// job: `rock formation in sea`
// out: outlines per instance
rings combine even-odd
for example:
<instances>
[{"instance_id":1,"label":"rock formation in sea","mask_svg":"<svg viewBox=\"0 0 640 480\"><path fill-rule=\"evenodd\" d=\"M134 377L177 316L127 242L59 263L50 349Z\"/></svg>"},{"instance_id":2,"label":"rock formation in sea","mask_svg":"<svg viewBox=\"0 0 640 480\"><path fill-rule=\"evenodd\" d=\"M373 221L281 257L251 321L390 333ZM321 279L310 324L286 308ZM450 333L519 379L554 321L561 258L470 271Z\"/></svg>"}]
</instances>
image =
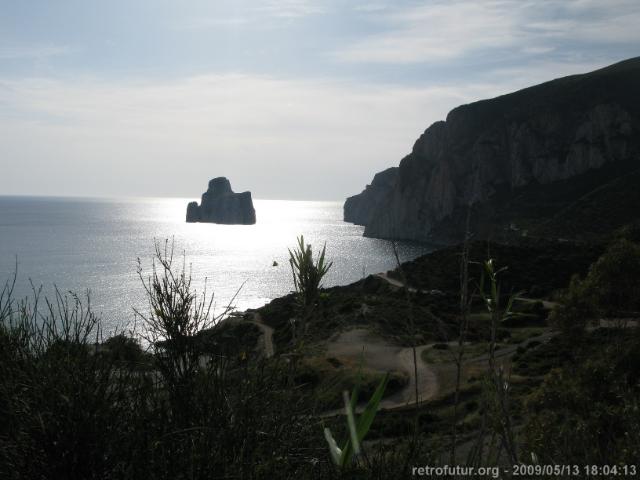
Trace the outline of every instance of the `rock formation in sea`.
<instances>
[{"instance_id":1,"label":"rock formation in sea","mask_svg":"<svg viewBox=\"0 0 640 480\"><path fill-rule=\"evenodd\" d=\"M459 240L471 205L472 230L488 237L505 230L525 232L550 220L570 206L575 210L575 202L612 182L616 182L640 168L640 56L591 73L562 78L492 99L457 107L448 114L446 120L434 123L422 134L396 171L384 170L361 194L348 198L344 207L344 220L365 225L365 235L372 237L450 242Z\"/></svg>"},{"instance_id":2,"label":"rock formation in sea","mask_svg":"<svg viewBox=\"0 0 640 480\"><path fill-rule=\"evenodd\" d=\"M209 181L208 188L206 192L202 194L201 203L199 206L197 202L190 202L187 207L186 222L202 222L224 224L239 224L250 225L256 223L256 215L251 196L251 192L234 193L228 179L224 177L218 177Z\"/></svg>"}]
</instances>

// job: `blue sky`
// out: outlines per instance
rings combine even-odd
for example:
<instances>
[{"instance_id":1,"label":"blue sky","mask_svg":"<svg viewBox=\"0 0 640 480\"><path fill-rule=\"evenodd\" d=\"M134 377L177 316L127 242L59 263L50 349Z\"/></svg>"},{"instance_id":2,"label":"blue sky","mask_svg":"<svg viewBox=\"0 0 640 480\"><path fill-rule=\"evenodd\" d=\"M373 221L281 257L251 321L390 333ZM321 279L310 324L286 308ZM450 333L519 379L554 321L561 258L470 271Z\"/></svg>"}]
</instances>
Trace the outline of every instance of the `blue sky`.
<instances>
[{"instance_id":1,"label":"blue sky","mask_svg":"<svg viewBox=\"0 0 640 480\"><path fill-rule=\"evenodd\" d=\"M583 72L640 54L640 2L633 0L360 1L170 1L166 0L56 1L0 1L0 194L91 195L199 196L210 176L227 175L237 190L251 189L257 198L341 199L362 189L376 171L398 163L424 129L459 104L494 96L560 76Z\"/></svg>"}]
</instances>

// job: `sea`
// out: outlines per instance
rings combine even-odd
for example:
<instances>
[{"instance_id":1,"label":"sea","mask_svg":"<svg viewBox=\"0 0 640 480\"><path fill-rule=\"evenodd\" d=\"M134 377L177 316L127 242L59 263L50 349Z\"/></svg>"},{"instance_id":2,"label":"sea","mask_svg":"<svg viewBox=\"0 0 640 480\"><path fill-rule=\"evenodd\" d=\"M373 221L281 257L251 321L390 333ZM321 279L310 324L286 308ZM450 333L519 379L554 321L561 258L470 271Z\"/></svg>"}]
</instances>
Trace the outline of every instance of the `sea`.
<instances>
[{"instance_id":1,"label":"sea","mask_svg":"<svg viewBox=\"0 0 640 480\"><path fill-rule=\"evenodd\" d=\"M134 308L143 312L148 308L142 283L137 271L139 260L144 278L150 275L155 244L173 246L176 268L186 265L196 291L202 292L206 284L207 291L213 294L216 315L223 312L229 304L238 311L259 307L280 296L285 295L294 289L288 250L295 247L297 237L302 235L317 253L326 244L326 258L333 263L324 281L324 286L346 285L373 273L383 272L396 267L391 241L363 237L363 227L342 221L342 202L270 200L254 200L257 218L255 226L185 223L187 198L125 198L115 199L0 196L0 281L11 279L17 267L17 279L14 298L33 297L33 291L42 288L41 296L52 298L55 288L67 296L73 293L84 297L88 291L92 310L100 316L104 333L132 328L135 320ZM429 245L397 243L400 260L407 261L433 250Z\"/></svg>"}]
</instances>

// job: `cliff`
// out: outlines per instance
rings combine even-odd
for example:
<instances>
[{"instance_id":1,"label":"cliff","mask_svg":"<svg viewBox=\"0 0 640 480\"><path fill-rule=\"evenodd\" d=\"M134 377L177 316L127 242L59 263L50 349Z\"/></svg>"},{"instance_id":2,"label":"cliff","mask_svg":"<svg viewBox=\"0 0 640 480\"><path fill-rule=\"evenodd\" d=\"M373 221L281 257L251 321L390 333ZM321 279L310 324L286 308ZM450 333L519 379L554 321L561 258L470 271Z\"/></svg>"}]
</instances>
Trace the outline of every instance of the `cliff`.
<instances>
[{"instance_id":1,"label":"cliff","mask_svg":"<svg viewBox=\"0 0 640 480\"><path fill-rule=\"evenodd\" d=\"M243 224L248 225L256 223L256 216L250 192L234 193L228 179L224 177L218 177L211 180L208 185L208 189L202 196L200 205L196 202L190 202L187 207L186 222L201 222L225 224Z\"/></svg>"},{"instance_id":2,"label":"cliff","mask_svg":"<svg viewBox=\"0 0 640 480\"><path fill-rule=\"evenodd\" d=\"M376 174L371 184L366 186L365 190L359 194L348 198L344 205L344 221L360 225L367 225L370 221L374 212L381 206L380 203L392 190L395 184L398 174L398 167L392 167Z\"/></svg>"},{"instance_id":3,"label":"cliff","mask_svg":"<svg viewBox=\"0 0 640 480\"><path fill-rule=\"evenodd\" d=\"M575 203L606 182L611 182L640 168L640 58L634 58L591 73L566 77L496 98L458 107L449 113L446 120L434 123L417 140L410 154L401 161L393 187L377 196L366 192L349 198L345 204L345 220L365 223L365 235L374 237L449 242L458 241L464 228L467 210L472 207L472 229L483 236L496 236L507 230L534 230L571 205L576 212Z\"/></svg>"}]
</instances>

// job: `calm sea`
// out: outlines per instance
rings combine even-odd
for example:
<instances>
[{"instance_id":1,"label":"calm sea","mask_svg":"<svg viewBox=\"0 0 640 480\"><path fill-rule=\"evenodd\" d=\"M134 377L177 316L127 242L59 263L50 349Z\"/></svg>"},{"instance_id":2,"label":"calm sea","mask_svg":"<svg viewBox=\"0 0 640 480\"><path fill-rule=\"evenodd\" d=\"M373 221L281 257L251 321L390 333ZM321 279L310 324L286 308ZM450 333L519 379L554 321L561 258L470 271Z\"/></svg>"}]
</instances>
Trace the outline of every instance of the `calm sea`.
<instances>
[{"instance_id":1,"label":"calm sea","mask_svg":"<svg viewBox=\"0 0 640 480\"><path fill-rule=\"evenodd\" d=\"M155 240L173 239L179 257L184 253L191 268L195 287L201 290L205 277L208 287L214 290L218 310L226 305L241 286L234 304L239 310L261 306L272 299L288 293L293 288L287 249L294 246L298 235L303 234L306 242L318 248L326 242L328 258L334 262L324 286L348 284L367 274L385 271L396 265L390 242L362 237L363 228L342 222L342 203L262 200L255 201L258 223L252 226L232 226L209 224L186 224L185 211L189 199L102 199L23 197L0 197L0 276L4 282L14 269L16 258L18 263L17 295L21 297L30 293L30 280L50 295L54 284L62 291L83 292L90 289L93 309L100 313L106 328L125 327L133 320L133 307L145 308L143 289L135 271L138 257L149 271ZM428 252L430 247L412 244L399 244L401 260L407 260Z\"/></svg>"}]
</instances>

